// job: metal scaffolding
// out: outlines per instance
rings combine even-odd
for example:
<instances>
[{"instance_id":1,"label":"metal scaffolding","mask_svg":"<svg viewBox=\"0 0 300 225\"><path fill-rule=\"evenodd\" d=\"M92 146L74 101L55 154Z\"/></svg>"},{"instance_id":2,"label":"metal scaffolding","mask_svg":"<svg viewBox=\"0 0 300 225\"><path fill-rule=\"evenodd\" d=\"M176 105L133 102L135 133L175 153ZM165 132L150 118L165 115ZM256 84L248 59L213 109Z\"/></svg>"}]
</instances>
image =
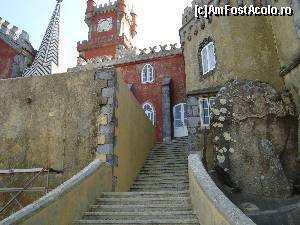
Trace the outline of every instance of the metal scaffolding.
<instances>
[{"instance_id":1,"label":"metal scaffolding","mask_svg":"<svg viewBox=\"0 0 300 225\"><path fill-rule=\"evenodd\" d=\"M52 173L59 174L63 173L63 171L57 170L50 168L35 168L31 169L18 169L0 170L0 176L22 175L33 175L33 177L27 181L25 183L23 188L0 188L0 193L8 193L11 197L11 199L0 209L0 213L4 213L5 210L14 202L16 202L19 207L23 208L22 204L19 202L18 198L22 193L27 192L43 192L46 194L49 190L49 174ZM33 182L43 173L47 173L46 179L46 183L45 187L32 187ZM12 193L16 193L15 195Z\"/></svg>"}]
</instances>

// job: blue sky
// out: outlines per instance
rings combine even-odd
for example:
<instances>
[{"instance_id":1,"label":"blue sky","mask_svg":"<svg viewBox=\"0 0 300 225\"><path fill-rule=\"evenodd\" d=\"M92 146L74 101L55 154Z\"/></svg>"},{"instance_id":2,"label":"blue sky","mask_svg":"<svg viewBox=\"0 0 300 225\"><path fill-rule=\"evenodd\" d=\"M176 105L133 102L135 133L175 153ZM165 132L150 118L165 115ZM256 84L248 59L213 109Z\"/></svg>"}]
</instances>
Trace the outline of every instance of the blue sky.
<instances>
[{"instance_id":1,"label":"blue sky","mask_svg":"<svg viewBox=\"0 0 300 225\"><path fill-rule=\"evenodd\" d=\"M181 16L185 7L190 5L191 0L182 0L178 1L170 0L129 0L129 4L134 6L135 10L138 15L137 24L138 22L138 34L134 40L134 44L139 48L152 46L162 44L179 43L179 37L178 33L181 23ZM14 25L28 32L30 36L30 40L35 49L38 49L55 6L57 0L10 0L1 2L0 16ZM77 41L86 40L88 30L84 20L86 5L86 0L63 0L61 11L62 15L61 20L63 28L62 35L62 51L63 69L76 66L76 58L78 54L76 50L76 45ZM96 0L97 4L109 2L107 0Z\"/></svg>"}]
</instances>

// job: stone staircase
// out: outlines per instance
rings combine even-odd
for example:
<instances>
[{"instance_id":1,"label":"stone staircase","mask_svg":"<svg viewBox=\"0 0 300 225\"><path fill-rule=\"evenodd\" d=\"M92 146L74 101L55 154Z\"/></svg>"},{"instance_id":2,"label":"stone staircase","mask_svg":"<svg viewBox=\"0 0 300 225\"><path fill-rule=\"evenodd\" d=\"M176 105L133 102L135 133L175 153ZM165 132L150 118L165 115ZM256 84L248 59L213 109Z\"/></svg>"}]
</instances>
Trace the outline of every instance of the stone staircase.
<instances>
[{"instance_id":1,"label":"stone staircase","mask_svg":"<svg viewBox=\"0 0 300 225\"><path fill-rule=\"evenodd\" d=\"M115 192L105 193L97 200L95 204L91 206L89 212L84 213L83 218L74 222L75 225L89 224L121 224L125 225L144 224L151 224L168 225L175 224L198 225L198 218L193 214L189 191L188 170L187 155L185 149L187 142L187 138L175 139L169 144L157 144L154 148L145 162L144 166L137 179L132 186L130 192Z\"/></svg>"}]
</instances>

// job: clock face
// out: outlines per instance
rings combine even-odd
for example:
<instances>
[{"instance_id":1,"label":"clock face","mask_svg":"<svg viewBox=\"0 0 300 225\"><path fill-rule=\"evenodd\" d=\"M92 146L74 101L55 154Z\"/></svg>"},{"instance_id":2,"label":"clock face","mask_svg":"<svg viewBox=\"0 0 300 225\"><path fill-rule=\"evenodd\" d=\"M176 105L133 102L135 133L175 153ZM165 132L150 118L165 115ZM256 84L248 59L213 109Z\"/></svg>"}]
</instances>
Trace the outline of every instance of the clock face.
<instances>
[{"instance_id":1,"label":"clock face","mask_svg":"<svg viewBox=\"0 0 300 225\"><path fill-rule=\"evenodd\" d=\"M97 26L97 31L100 32L108 31L112 29L112 18L110 17L108 18L102 19L98 21Z\"/></svg>"}]
</instances>

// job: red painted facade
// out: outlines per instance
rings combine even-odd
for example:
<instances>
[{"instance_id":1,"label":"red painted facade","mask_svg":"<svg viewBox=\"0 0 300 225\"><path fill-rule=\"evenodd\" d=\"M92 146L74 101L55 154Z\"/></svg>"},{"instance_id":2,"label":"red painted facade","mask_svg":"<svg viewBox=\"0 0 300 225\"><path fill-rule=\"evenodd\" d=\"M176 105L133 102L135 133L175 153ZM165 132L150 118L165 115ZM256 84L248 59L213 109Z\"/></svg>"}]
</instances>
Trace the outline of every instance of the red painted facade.
<instances>
[{"instance_id":1,"label":"red painted facade","mask_svg":"<svg viewBox=\"0 0 300 225\"><path fill-rule=\"evenodd\" d=\"M176 104L185 102L185 90L186 92L185 79L184 61L182 53L175 55L157 58L126 64L116 66L119 74L122 74L124 80L127 84L131 84L133 85L132 89L133 93L142 106L146 102L150 102L154 106L156 114L155 122L156 134L157 141L161 142L163 139L162 128L163 130L162 103L162 83L164 78L171 78L170 92L171 104L172 109ZM149 64L153 66L154 70L154 82L152 83L142 84L141 79L141 73L143 68L145 64ZM172 120L173 122L173 114L174 113L170 112ZM173 129L173 123L172 126Z\"/></svg>"},{"instance_id":2,"label":"red painted facade","mask_svg":"<svg viewBox=\"0 0 300 225\"><path fill-rule=\"evenodd\" d=\"M89 36L88 41L80 42L77 43L77 49L81 57L88 59L95 58L99 56L112 56L112 58L115 58L117 52L117 48L121 46L125 48L132 48L132 40L136 33L136 14L133 12L129 13L126 5L124 0L118 0L115 5L110 5L97 8L96 3L92 0L88 0L87 3L86 17L85 21L89 27ZM109 18L112 18L112 28L106 31L100 31L97 29L99 21Z\"/></svg>"},{"instance_id":3,"label":"red painted facade","mask_svg":"<svg viewBox=\"0 0 300 225\"><path fill-rule=\"evenodd\" d=\"M14 61L14 57L15 57L17 53L15 49L10 46L2 40L0 38L0 79L4 79L11 78L12 70L12 66Z\"/></svg>"},{"instance_id":4,"label":"red painted facade","mask_svg":"<svg viewBox=\"0 0 300 225\"><path fill-rule=\"evenodd\" d=\"M163 142L163 127L162 96L163 81L166 77L171 79L170 88L171 112L170 110L171 121L173 121L173 106L177 104L185 102L185 94L186 90L185 81L185 74L183 53L175 53L167 56L153 57L143 60L134 61L122 64L115 64L118 74L122 74L124 81L128 84L133 84L132 89L133 93L142 106L146 102L150 103L155 109L155 124L157 141ZM109 5L105 7L101 6L97 8L96 3L92 0L87 0L86 22L89 27L89 41L78 42L77 48L80 56L87 60L103 56L112 56L115 58L118 47L128 48L132 47L132 40L136 33L136 15L132 10L129 14L125 4L125 0L119 0L114 4ZM143 85L141 76L142 70L146 63L153 66L154 70L154 81ZM113 22L112 28L107 31L101 31L97 30L97 25L99 21L106 18L112 18ZM173 132L173 122L172 123L172 134Z\"/></svg>"}]
</instances>

